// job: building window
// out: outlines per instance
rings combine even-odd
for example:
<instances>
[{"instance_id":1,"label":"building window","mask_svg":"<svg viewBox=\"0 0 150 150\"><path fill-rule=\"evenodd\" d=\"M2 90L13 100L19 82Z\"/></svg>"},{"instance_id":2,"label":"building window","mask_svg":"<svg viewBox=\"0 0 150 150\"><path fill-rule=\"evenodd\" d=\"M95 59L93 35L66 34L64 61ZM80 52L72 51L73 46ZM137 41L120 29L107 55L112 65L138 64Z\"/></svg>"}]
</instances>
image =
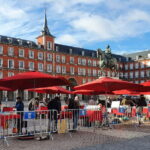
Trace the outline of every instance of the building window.
<instances>
[{"instance_id":1,"label":"building window","mask_svg":"<svg viewBox=\"0 0 150 150\"><path fill-rule=\"evenodd\" d=\"M85 51L82 51L82 56L86 55L85 54Z\"/></svg>"},{"instance_id":2,"label":"building window","mask_svg":"<svg viewBox=\"0 0 150 150\"><path fill-rule=\"evenodd\" d=\"M128 64L125 65L125 70L128 70Z\"/></svg>"},{"instance_id":3,"label":"building window","mask_svg":"<svg viewBox=\"0 0 150 150\"><path fill-rule=\"evenodd\" d=\"M88 66L91 66L92 62L91 60L88 60Z\"/></svg>"},{"instance_id":4,"label":"building window","mask_svg":"<svg viewBox=\"0 0 150 150\"><path fill-rule=\"evenodd\" d=\"M84 65L85 67L86 63L86 59L82 59L82 65Z\"/></svg>"},{"instance_id":5,"label":"building window","mask_svg":"<svg viewBox=\"0 0 150 150\"><path fill-rule=\"evenodd\" d=\"M71 55L72 53L72 49L70 47L69 52Z\"/></svg>"},{"instance_id":6,"label":"building window","mask_svg":"<svg viewBox=\"0 0 150 150\"><path fill-rule=\"evenodd\" d=\"M88 76L91 76L91 69L88 69Z\"/></svg>"},{"instance_id":7,"label":"building window","mask_svg":"<svg viewBox=\"0 0 150 150\"><path fill-rule=\"evenodd\" d=\"M66 57L64 56L62 56L62 63L65 63L66 61Z\"/></svg>"},{"instance_id":8,"label":"building window","mask_svg":"<svg viewBox=\"0 0 150 150\"><path fill-rule=\"evenodd\" d=\"M56 62L60 62L60 55L56 55Z\"/></svg>"},{"instance_id":9,"label":"building window","mask_svg":"<svg viewBox=\"0 0 150 150\"><path fill-rule=\"evenodd\" d=\"M146 76L149 77L150 77L150 70L146 70Z\"/></svg>"},{"instance_id":10,"label":"building window","mask_svg":"<svg viewBox=\"0 0 150 150\"><path fill-rule=\"evenodd\" d=\"M138 69L139 67L139 63L135 63L135 69Z\"/></svg>"},{"instance_id":11,"label":"building window","mask_svg":"<svg viewBox=\"0 0 150 150\"><path fill-rule=\"evenodd\" d=\"M83 84L86 83L86 79L82 79L82 82Z\"/></svg>"},{"instance_id":12,"label":"building window","mask_svg":"<svg viewBox=\"0 0 150 150\"><path fill-rule=\"evenodd\" d=\"M24 61L19 61L19 69L24 69Z\"/></svg>"},{"instance_id":13,"label":"building window","mask_svg":"<svg viewBox=\"0 0 150 150\"><path fill-rule=\"evenodd\" d=\"M34 51L29 51L29 58L34 59Z\"/></svg>"},{"instance_id":14,"label":"building window","mask_svg":"<svg viewBox=\"0 0 150 150\"><path fill-rule=\"evenodd\" d=\"M102 75L102 71L100 70L98 70L98 76L101 76Z\"/></svg>"},{"instance_id":15,"label":"building window","mask_svg":"<svg viewBox=\"0 0 150 150\"><path fill-rule=\"evenodd\" d=\"M3 72L0 72L0 79L4 78L3 77Z\"/></svg>"},{"instance_id":16,"label":"building window","mask_svg":"<svg viewBox=\"0 0 150 150\"><path fill-rule=\"evenodd\" d=\"M74 57L70 57L70 64L74 64Z\"/></svg>"},{"instance_id":17,"label":"building window","mask_svg":"<svg viewBox=\"0 0 150 150\"><path fill-rule=\"evenodd\" d=\"M38 63L38 71L43 71L43 64L42 63Z\"/></svg>"},{"instance_id":18,"label":"building window","mask_svg":"<svg viewBox=\"0 0 150 150\"><path fill-rule=\"evenodd\" d=\"M8 77L14 76L14 72L8 72Z\"/></svg>"},{"instance_id":19,"label":"building window","mask_svg":"<svg viewBox=\"0 0 150 150\"><path fill-rule=\"evenodd\" d=\"M47 44L47 50L52 50L52 42L48 41Z\"/></svg>"},{"instance_id":20,"label":"building window","mask_svg":"<svg viewBox=\"0 0 150 150\"><path fill-rule=\"evenodd\" d=\"M125 78L128 79L128 73L126 71L125 76Z\"/></svg>"},{"instance_id":21,"label":"building window","mask_svg":"<svg viewBox=\"0 0 150 150\"><path fill-rule=\"evenodd\" d=\"M74 75L74 67L70 67L70 71L71 75Z\"/></svg>"},{"instance_id":22,"label":"building window","mask_svg":"<svg viewBox=\"0 0 150 150\"><path fill-rule=\"evenodd\" d=\"M80 66L81 62L81 58L78 58L78 63Z\"/></svg>"},{"instance_id":23,"label":"building window","mask_svg":"<svg viewBox=\"0 0 150 150\"><path fill-rule=\"evenodd\" d=\"M111 75L110 71L107 71L107 77L110 77Z\"/></svg>"},{"instance_id":24,"label":"building window","mask_svg":"<svg viewBox=\"0 0 150 150\"><path fill-rule=\"evenodd\" d=\"M93 66L96 66L96 61L93 61Z\"/></svg>"},{"instance_id":25,"label":"building window","mask_svg":"<svg viewBox=\"0 0 150 150\"><path fill-rule=\"evenodd\" d=\"M42 52L38 52L38 58L39 60L43 60L43 53Z\"/></svg>"},{"instance_id":26,"label":"building window","mask_svg":"<svg viewBox=\"0 0 150 150\"><path fill-rule=\"evenodd\" d=\"M66 66L62 66L62 74L66 74Z\"/></svg>"},{"instance_id":27,"label":"building window","mask_svg":"<svg viewBox=\"0 0 150 150\"><path fill-rule=\"evenodd\" d=\"M120 79L121 78L123 78L123 73L121 71L119 74Z\"/></svg>"},{"instance_id":28,"label":"building window","mask_svg":"<svg viewBox=\"0 0 150 150\"><path fill-rule=\"evenodd\" d=\"M140 76L142 79L145 75L145 72L143 71L140 72Z\"/></svg>"},{"instance_id":29,"label":"building window","mask_svg":"<svg viewBox=\"0 0 150 150\"><path fill-rule=\"evenodd\" d=\"M94 68L93 72L93 76L97 76L97 72Z\"/></svg>"},{"instance_id":30,"label":"building window","mask_svg":"<svg viewBox=\"0 0 150 150\"><path fill-rule=\"evenodd\" d=\"M52 64L47 64L47 72L52 72Z\"/></svg>"},{"instance_id":31,"label":"building window","mask_svg":"<svg viewBox=\"0 0 150 150\"><path fill-rule=\"evenodd\" d=\"M3 54L3 46L0 46L0 54Z\"/></svg>"},{"instance_id":32,"label":"building window","mask_svg":"<svg viewBox=\"0 0 150 150\"><path fill-rule=\"evenodd\" d=\"M139 84L139 81L135 81L135 84Z\"/></svg>"},{"instance_id":33,"label":"building window","mask_svg":"<svg viewBox=\"0 0 150 150\"><path fill-rule=\"evenodd\" d=\"M0 68L4 67L3 66L3 59L0 59Z\"/></svg>"},{"instance_id":34,"label":"building window","mask_svg":"<svg viewBox=\"0 0 150 150\"><path fill-rule=\"evenodd\" d=\"M56 68L56 73L61 73L61 66L57 65Z\"/></svg>"},{"instance_id":35,"label":"building window","mask_svg":"<svg viewBox=\"0 0 150 150\"><path fill-rule=\"evenodd\" d=\"M34 70L34 62L29 62L29 70L32 70L30 71Z\"/></svg>"},{"instance_id":36,"label":"building window","mask_svg":"<svg viewBox=\"0 0 150 150\"><path fill-rule=\"evenodd\" d=\"M133 72L130 72L130 77L132 80L133 76Z\"/></svg>"},{"instance_id":37,"label":"building window","mask_svg":"<svg viewBox=\"0 0 150 150\"><path fill-rule=\"evenodd\" d=\"M88 82L91 82L91 80L92 79L88 78Z\"/></svg>"},{"instance_id":38,"label":"building window","mask_svg":"<svg viewBox=\"0 0 150 150\"><path fill-rule=\"evenodd\" d=\"M135 78L138 78L139 76L139 72L137 70L135 73Z\"/></svg>"},{"instance_id":39,"label":"building window","mask_svg":"<svg viewBox=\"0 0 150 150\"><path fill-rule=\"evenodd\" d=\"M14 60L8 60L8 67L9 69L13 69L14 67Z\"/></svg>"},{"instance_id":40,"label":"building window","mask_svg":"<svg viewBox=\"0 0 150 150\"><path fill-rule=\"evenodd\" d=\"M78 68L78 75L81 75L82 73L82 72L81 68Z\"/></svg>"},{"instance_id":41,"label":"building window","mask_svg":"<svg viewBox=\"0 0 150 150\"><path fill-rule=\"evenodd\" d=\"M48 52L47 57L47 61L52 61L52 54L49 54Z\"/></svg>"},{"instance_id":42,"label":"building window","mask_svg":"<svg viewBox=\"0 0 150 150\"><path fill-rule=\"evenodd\" d=\"M60 51L59 50L59 47L57 45L56 47L56 52Z\"/></svg>"},{"instance_id":43,"label":"building window","mask_svg":"<svg viewBox=\"0 0 150 150\"><path fill-rule=\"evenodd\" d=\"M133 64L134 63L130 64L130 70L133 70Z\"/></svg>"},{"instance_id":44,"label":"building window","mask_svg":"<svg viewBox=\"0 0 150 150\"><path fill-rule=\"evenodd\" d=\"M141 62L140 64L141 68L144 68L145 66L144 62Z\"/></svg>"},{"instance_id":45,"label":"building window","mask_svg":"<svg viewBox=\"0 0 150 150\"><path fill-rule=\"evenodd\" d=\"M12 47L8 47L8 56L14 56L14 48Z\"/></svg>"},{"instance_id":46,"label":"building window","mask_svg":"<svg viewBox=\"0 0 150 150\"><path fill-rule=\"evenodd\" d=\"M24 57L24 50L23 49L19 49L19 57Z\"/></svg>"}]
</instances>

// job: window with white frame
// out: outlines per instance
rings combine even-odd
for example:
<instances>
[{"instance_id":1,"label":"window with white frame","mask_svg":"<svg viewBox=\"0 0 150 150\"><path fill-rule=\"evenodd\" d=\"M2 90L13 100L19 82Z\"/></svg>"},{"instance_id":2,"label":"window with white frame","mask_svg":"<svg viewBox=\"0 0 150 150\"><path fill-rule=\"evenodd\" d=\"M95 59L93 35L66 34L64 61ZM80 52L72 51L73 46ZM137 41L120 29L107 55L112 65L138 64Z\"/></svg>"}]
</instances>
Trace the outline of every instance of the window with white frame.
<instances>
[{"instance_id":1,"label":"window with white frame","mask_svg":"<svg viewBox=\"0 0 150 150\"><path fill-rule=\"evenodd\" d=\"M70 67L70 71L71 75L74 75L74 67Z\"/></svg>"},{"instance_id":2,"label":"window with white frame","mask_svg":"<svg viewBox=\"0 0 150 150\"><path fill-rule=\"evenodd\" d=\"M65 63L66 61L66 57L64 56L62 56L62 63Z\"/></svg>"},{"instance_id":3,"label":"window with white frame","mask_svg":"<svg viewBox=\"0 0 150 150\"><path fill-rule=\"evenodd\" d=\"M144 62L141 62L140 64L141 68L144 68L145 66Z\"/></svg>"},{"instance_id":4,"label":"window with white frame","mask_svg":"<svg viewBox=\"0 0 150 150\"><path fill-rule=\"evenodd\" d=\"M139 82L142 83L146 81L142 80Z\"/></svg>"},{"instance_id":5,"label":"window with white frame","mask_svg":"<svg viewBox=\"0 0 150 150\"><path fill-rule=\"evenodd\" d=\"M14 72L8 72L8 77L14 76Z\"/></svg>"},{"instance_id":6,"label":"window with white frame","mask_svg":"<svg viewBox=\"0 0 150 150\"><path fill-rule=\"evenodd\" d=\"M100 70L98 70L98 76L101 76L102 75L102 71Z\"/></svg>"},{"instance_id":7,"label":"window with white frame","mask_svg":"<svg viewBox=\"0 0 150 150\"><path fill-rule=\"evenodd\" d=\"M56 73L61 73L61 66L57 65L56 68Z\"/></svg>"},{"instance_id":8,"label":"window with white frame","mask_svg":"<svg viewBox=\"0 0 150 150\"><path fill-rule=\"evenodd\" d=\"M123 78L123 72L119 72L119 77L122 78Z\"/></svg>"},{"instance_id":9,"label":"window with white frame","mask_svg":"<svg viewBox=\"0 0 150 150\"><path fill-rule=\"evenodd\" d=\"M4 67L3 66L3 60L4 59L0 58L0 68Z\"/></svg>"},{"instance_id":10,"label":"window with white frame","mask_svg":"<svg viewBox=\"0 0 150 150\"><path fill-rule=\"evenodd\" d=\"M135 78L138 78L139 76L139 71L135 71Z\"/></svg>"},{"instance_id":11,"label":"window with white frame","mask_svg":"<svg viewBox=\"0 0 150 150\"><path fill-rule=\"evenodd\" d=\"M88 66L91 66L92 62L91 60L88 60Z\"/></svg>"},{"instance_id":12,"label":"window with white frame","mask_svg":"<svg viewBox=\"0 0 150 150\"><path fill-rule=\"evenodd\" d=\"M139 80L138 82L136 79L135 84L139 84Z\"/></svg>"},{"instance_id":13,"label":"window with white frame","mask_svg":"<svg viewBox=\"0 0 150 150\"><path fill-rule=\"evenodd\" d=\"M96 61L93 61L93 66L96 66Z\"/></svg>"},{"instance_id":14,"label":"window with white frame","mask_svg":"<svg viewBox=\"0 0 150 150\"><path fill-rule=\"evenodd\" d=\"M107 71L107 76L110 77L111 75L110 71Z\"/></svg>"},{"instance_id":15,"label":"window with white frame","mask_svg":"<svg viewBox=\"0 0 150 150\"><path fill-rule=\"evenodd\" d=\"M74 64L74 57L70 57L70 64Z\"/></svg>"},{"instance_id":16,"label":"window with white frame","mask_svg":"<svg viewBox=\"0 0 150 150\"><path fill-rule=\"evenodd\" d=\"M38 63L38 71L43 71L43 63Z\"/></svg>"},{"instance_id":17,"label":"window with white frame","mask_svg":"<svg viewBox=\"0 0 150 150\"><path fill-rule=\"evenodd\" d=\"M47 50L52 50L52 42L48 41L47 42Z\"/></svg>"},{"instance_id":18,"label":"window with white frame","mask_svg":"<svg viewBox=\"0 0 150 150\"><path fill-rule=\"evenodd\" d=\"M139 63L137 63L139 62L135 63L135 69L138 69L139 67Z\"/></svg>"},{"instance_id":19,"label":"window with white frame","mask_svg":"<svg viewBox=\"0 0 150 150\"><path fill-rule=\"evenodd\" d=\"M9 69L13 69L14 67L14 60L8 60L8 67Z\"/></svg>"},{"instance_id":20,"label":"window with white frame","mask_svg":"<svg viewBox=\"0 0 150 150\"><path fill-rule=\"evenodd\" d=\"M120 63L120 69L124 68L123 67L122 63L121 65Z\"/></svg>"},{"instance_id":21,"label":"window with white frame","mask_svg":"<svg viewBox=\"0 0 150 150\"><path fill-rule=\"evenodd\" d=\"M86 63L86 59L82 59L82 65L84 65L85 67Z\"/></svg>"},{"instance_id":22,"label":"window with white frame","mask_svg":"<svg viewBox=\"0 0 150 150\"><path fill-rule=\"evenodd\" d=\"M19 61L19 69L24 69L24 61Z\"/></svg>"},{"instance_id":23,"label":"window with white frame","mask_svg":"<svg viewBox=\"0 0 150 150\"><path fill-rule=\"evenodd\" d=\"M149 77L150 77L150 70L146 70L146 76Z\"/></svg>"},{"instance_id":24,"label":"window with white frame","mask_svg":"<svg viewBox=\"0 0 150 150\"><path fill-rule=\"evenodd\" d=\"M38 58L39 60L43 60L43 53L42 52L38 52Z\"/></svg>"},{"instance_id":25,"label":"window with white frame","mask_svg":"<svg viewBox=\"0 0 150 150\"><path fill-rule=\"evenodd\" d=\"M83 84L86 83L86 79L83 78L82 81Z\"/></svg>"},{"instance_id":26,"label":"window with white frame","mask_svg":"<svg viewBox=\"0 0 150 150\"><path fill-rule=\"evenodd\" d=\"M81 62L81 58L78 58L78 63L80 66Z\"/></svg>"},{"instance_id":27,"label":"window with white frame","mask_svg":"<svg viewBox=\"0 0 150 150\"><path fill-rule=\"evenodd\" d=\"M150 67L150 61L147 61L146 66L149 67Z\"/></svg>"},{"instance_id":28,"label":"window with white frame","mask_svg":"<svg viewBox=\"0 0 150 150\"><path fill-rule=\"evenodd\" d=\"M69 52L71 55L72 53L72 49L70 47Z\"/></svg>"},{"instance_id":29,"label":"window with white frame","mask_svg":"<svg viewBox=\"0 0 150 150\"><path fill-rule=\"evenodd\" d=\"M47 61L52 61L52 54L47 53Z\"/></svg>"},{"instance_id":30,"label":"window with white frame","mask_svg":"<svg viewBox=\"0 0 150 150\"><path fill-rule=\"evenodd\" d=\"M78 75L82 75L82 71L81 68L78 68Z\"/></svg>"},{"instance_id":31,"label":"window with white frame","mask_svg":"<svg viewBox=\"0 0 150 150\"><path fill-rule=\"evenodd\" d=\"M24 57L24 49L19 49L19 57Z\"/></svg>"},{"instance_id":32,"label":"window with white frame","mask_svg":"<svg viewBox=\"0 0 150 150\"><path fill-rule=\"evenodd\" d=\"M133 63L131 63L130 66L130 70L133 70Z\"/></svg>"},{"instance_id":33,"label":"window with white frame","mask_svg":"<svg viewBox=\"0 0 150 150\"><path fill-rule=\"evenodd\" d=\"M125 76L125 78L128 79L128 73L126 71Z\"/></svg>"},{"instance_id":34,"label":"window with white frame","mask_svg":"<svg viewBox=\"0 0 150 150\"><path fill-rule=\"evenodd\" d=\"M59 50L59 46L56 46L56 52L60 51Z\"/></svg>"},{"instance_id":35,"label":"window with white frame","mask_svg":"<svg viewBox=\"0 0 150 150\"><path fill-rule=\"evenodd\" d=\"M88 76L91 76L91 69L88 69Z\"/></svg>"},{"instance_id":36,"label":"window with white frame","mask_svg":"<svg viewBox=\"0 0 150 150\"><path fill-rule=\"evenodd\" d=\"M143 77L145 76L145 72L143 71L140 72L140 77L144 78Z\"/></svg>"},{"instance_id":37,"label":"window with white frame","mask_svg":"<svg viewBox=\"0 0 150 150\"><path fill-rule=\"evenodd\" d=\"M82 56L86 55L85 54L85 51L82 51Z\"/></svg>"},{"instance_id":38,"label":"window with white frame","mask_svg":"<svg viewBox=\"0 0 150 150\"><path fill-rule=\"evenodd\" d=\"M29 57L30 59L34 59L34 51L29 50Z\"/></svg>"},{"instance_id":39,"label":"window with white frame","mask_svg":"<svg viewBox=\"0 0 150 150\"><path fill-rule=\"evenodd\" d=\"M3 46L0 46L0 54L3 54Z\"/></svg>"},{"instance_id":40,"label":"window with white frame","mask_svg":"<svg viewBox=\"0 0 150 150\"><path fill-rule=\"evenodd\" d=\"M14 56L14 48L12 47L8 47L8 56Z\"/></svg>"},{"instance_id":41,"label":"window with white frame","mask_svg":"<svg viewBox=\"0 0 150 150\"><path fill-rule=\"evenodd\" d=\"M86 75L86 69L84 67L82 70L82 75L86 76L84 75Z\"/></svg>"},{"instance_id":42,"label":"window with white frame","mask_svg":"<svg viewBox=\"0 0 150 150\"><path fill-rule=\"evenodd\" d=\"M133 78L133 72L130 72L130 78Z\"/></svg>"},{"instance_id":43,"label":"window with white frame","mask_svg":"<svg viewBox=\"0 0 150 150\"><path fill-rule=\"evenodd\" d=\"M29 70L32 71L34 70L34 62L29 62Z\"/></svg>"},{"instance_id":44,"label":"window with white frame","mask_svg":"<svg viewBox=\"0 0 150 150\"><path fill-rule=\"evenodd\" d=\"M62 66L62 74L66 74L66 66Z\"/></svg>"},{"instance_id":45,"label":"window with white frame","mask_svg":"<svg viewBox=\"0 0 150 150\"><path fill-rule=\"evenodd\" d=\"M128 70L128 64L125 64L125 70Z\"/></svg>"},{"instance_id":46,"label":"window with white frame","mask_svg":"<svg viewBox=\"0 0 150 150\"><path fill-rule=\"evenodd\" d=\"M93 72L93 76L97 76L97 72L94 68Z\"/></svg>"},{"instance_id":47,"label":"window with white frame","mask_svg":"<svg viewBox=\"0 0 150 150\"><path fill-rule=\"evenodd\" d=\"M56 55L56 62L60 62L60 55Z\"/></svg>"},{"instance_id":48,"label":"window with white frame","mask_svg":"<svg viewBox=\"0 0 150 150\"><path fill-rule=\"evenodd\" d=\"M52 72L52 64L47 64L47 72Z\"/></svg>"},{"instance_id":49,"label":"window with white frame","mask_svg":"<svg viewBox=\"0 0 150 150\"><path fill-rule=\"evenodd\" d=\"M0 79L4 78L3 77L3 72L0 72Z\"/></svg>"}]
</instances>

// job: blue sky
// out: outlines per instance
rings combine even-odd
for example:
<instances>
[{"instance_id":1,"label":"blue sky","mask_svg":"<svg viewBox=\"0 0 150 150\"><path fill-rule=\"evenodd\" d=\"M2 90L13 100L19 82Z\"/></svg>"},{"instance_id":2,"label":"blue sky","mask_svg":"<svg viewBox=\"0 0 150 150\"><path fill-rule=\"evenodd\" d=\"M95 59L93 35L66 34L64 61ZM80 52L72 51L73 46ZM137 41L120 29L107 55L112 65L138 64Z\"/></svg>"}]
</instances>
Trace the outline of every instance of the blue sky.
<instances>
[{"instance_id":1,"label":"blue sky","mask_svg":"<svg viewBox=\"0 0 150 150\"><path fill-rule=\"evenodd\" d=\"M110 45L113 53L121 54L128 53L150 49L150 0L24 0L0 0L0 35L4 35L35 41L35 38L39 35L42 29L44 20L44 10L46 7L49 28L51 32L56 38L56 43L64 44L72 46L76 46L95 50L99 48L104 50L108 43Z\"/></svg>"}]
</instances>

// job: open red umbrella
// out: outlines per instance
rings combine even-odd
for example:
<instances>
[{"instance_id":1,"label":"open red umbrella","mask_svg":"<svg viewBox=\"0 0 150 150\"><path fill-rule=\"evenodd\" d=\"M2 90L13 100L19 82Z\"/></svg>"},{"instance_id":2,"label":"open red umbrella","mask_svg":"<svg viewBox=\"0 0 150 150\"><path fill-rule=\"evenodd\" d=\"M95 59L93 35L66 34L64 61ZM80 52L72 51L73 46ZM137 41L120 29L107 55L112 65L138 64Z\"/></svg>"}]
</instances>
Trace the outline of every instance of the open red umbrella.
<instances>
[{"instance_id":1,"label":"open red umbrella","mask_svg":"<svg viewBox=\"0 0 150 150\"><path fill-rule=\"evenodd\" d=\"M1 86L0 89L0 91L14 91L14 90L10 88L4 87Z\"/></svg>"},{"instance_id":2,"label":"open red umbrella","mask_svg":"<svg viewBox=\"0 0 150 150\"><path fill-rule=\"evenodd\" d=\"M72 92L74 93L72 94L76 94L89 95L98 95L105 94L104 90L103 92L101 92L93 90L77 90ZM109 94L114 94L112 93L108 92L110 93L106 93Z\"/></svg>"},{"instance_id":3,"label":"open red umbrella","mask_svg":"<svg viewBox=\"0 0 150 150\"><path fill-rule=\"evenodd\" d=\"M61 87L55 86L51 87L47 87L39 88L32 89L28 89L28 91L34 91L32 92L42 93L53 94L57 93L60 94L58 93L65 94L74 94L72 92Z\"/></svg>"},{"instance_id":4,"label":"open red umbrella","mask_svg":"<svg viewBox=\"0 0 150 150\"><path fill-rule=\"evenodd\" d=\"M43 87L54 86L69 85L69 83L64 77L60 77L52 76L51 75L39 72L23 72L25 73L20 73L14 76L4 78L0 80L0 86L3 86L8 87L12 89L20 89L20 90L32 88L38 88Z\"/></svg>"},{"instance_id":5,"label":"open red umbrella","mask_svg":"<svg viewBox=\"0 0 150 150\"><path fill-rule=\"evenodd\" d=\"M113 91L114 94L119 95L126 95L124 94L131 95L140 95L140 92L133 91L124 89L123 90L119 90Z\"/></svg>"},{"instance_id":6,"label":"open red umbrella","mask_svg":"<svg viewBox=\"0 0 150 150\"><path fill-rule=\"evenodd\" d=\"M75 90L82 90L80 89L84 90L82 89L86 90L84 89L89 90L104 91L106 92L107 95L107 92L111 92L112 91L124 89L137 90L141 87L143 87L142 85L136 84L129 82L118 79L111 78L107 77L103 77L98 79L97 79L93 81L87 83L74 87Z\"/></svg>"}]
</instances>

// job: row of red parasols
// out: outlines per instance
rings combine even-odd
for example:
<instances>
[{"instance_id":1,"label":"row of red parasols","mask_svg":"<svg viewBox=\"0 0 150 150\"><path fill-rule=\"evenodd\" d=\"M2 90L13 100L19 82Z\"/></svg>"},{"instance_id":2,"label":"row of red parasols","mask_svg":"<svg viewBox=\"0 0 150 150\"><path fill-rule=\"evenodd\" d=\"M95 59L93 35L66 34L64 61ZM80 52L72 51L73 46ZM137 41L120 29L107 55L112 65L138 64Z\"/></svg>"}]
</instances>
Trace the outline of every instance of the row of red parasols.
<instances>
[{"instance_id":1,"label":"row of red parasols","mask_svg":"<svg viewBox=\"0 0 150 150\"><path fill-rule=\"evenodd\" d=\"M27 89L30 91L34 91L40 93L55 94L53 93L73 94L93 95L108 94L128 94L132 95L145 94L150 94L150 81L140 84L136 84L118 79L111 78L107 77L102 77L93 81L74 87L74 91L72 92L58 86L61 86L70 85L70 84L66 78L58 76L52 76L44 73L38 72L23 72L25 73L20 73L14 76L9 77L1 79L0 82L0 90L12 91L19 90L23 90Z\"/></svg>"}]
</instances>

